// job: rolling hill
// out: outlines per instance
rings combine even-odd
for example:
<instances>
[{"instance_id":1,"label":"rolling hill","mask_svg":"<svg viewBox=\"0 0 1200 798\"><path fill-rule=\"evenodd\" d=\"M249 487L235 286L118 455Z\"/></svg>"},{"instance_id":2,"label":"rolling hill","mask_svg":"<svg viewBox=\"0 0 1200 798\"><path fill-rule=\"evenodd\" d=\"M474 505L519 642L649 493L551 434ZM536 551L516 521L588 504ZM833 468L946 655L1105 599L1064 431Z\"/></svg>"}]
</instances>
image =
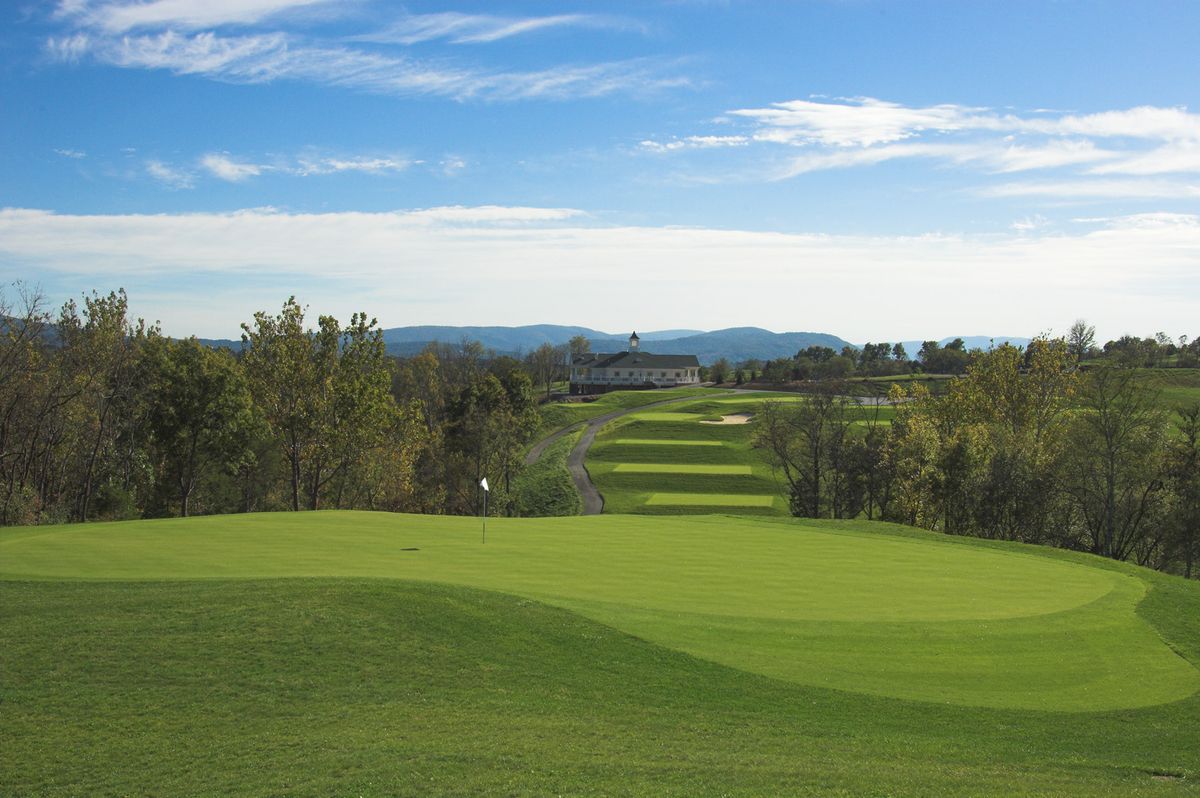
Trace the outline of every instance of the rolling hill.
<instances>
[{"instance_id":1,"label":"rolling hill","mask_svg":"<svg viewBox=\"0 0 1200 798\"><path fill-rule=\"evenodd\" d=\"M477 519L351 512L246 515L0 530L0 783L14 795L146 794L399 795L457 794L1188 795L1200 769L1194 731L1200 716L1200 584L1085 555L931 534L885 524L707 516L493 519L483 544Z\"/></svg>"}]
</instances>

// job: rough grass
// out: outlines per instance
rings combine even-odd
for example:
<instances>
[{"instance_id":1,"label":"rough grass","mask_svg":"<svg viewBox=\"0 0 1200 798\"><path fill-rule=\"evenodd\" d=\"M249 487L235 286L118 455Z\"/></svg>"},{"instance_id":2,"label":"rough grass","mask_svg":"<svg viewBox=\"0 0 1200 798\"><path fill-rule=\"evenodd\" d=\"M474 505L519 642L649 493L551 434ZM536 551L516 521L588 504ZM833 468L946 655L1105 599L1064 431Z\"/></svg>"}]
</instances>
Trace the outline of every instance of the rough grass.
<instances>
[{"instance_id":1,"label":"rough grass","mask_svg":"<svg viewBox=\"0 0 1200 798\"><path fill-rule=\"evenodd\" d=\"M559 516L578 515L582 510L582 501L566 466L567 457L583 433L579 431L565 435L546 448L537 462L524 468L514 482L515 501L517 513L524 517Z\"/></svg>"},{"instance_id":2,"label":"rough grass","mask_svg":"<svg viewBox=\"0 0 1200 798\"><path fill-rule=\"evenodd\" d=\"M469 571L500 573L517 567L522 584L535 573L571 586L577 561L562 555L583 546L605 580L615 580L614 566L633 569L617 590L651 590L661 574L671 582L714 545L712 579L692 570L686 599L697 607L730 601L743 614L747 597L720 577L739 570L752 593L774 596L720 542L770 561L779 554L762 544L776 538L853 544L834 560L808 547L776 567L799 587L815 579L824 599L806 609L855 616L905 608L929 628L987 608L1028 619L1086 616L1095 603L1075 604L1106 579L1148 591L1135 612L1124 597L1108 611L1121 621L1101 637L1090 637L1086 621L1067 638L1011 637L1017 652L1066 644L1101 668L1106 657L1132 645L1119 628L1138 620L1194 665L1200 661L1200 584L1082 555L956 538L882 525L821 523L815 535L796 522L691 518L652 562L637 541L652 538L664 519L604 518L497 522L496 541L480 547L469 519L422 519L427 531L400 531L417 519L371 514L323 513L195 519L0 532L0 572L54 569L76 581L0 581L0 793L17 796L114 795L834 795L1175 796L1196 794L1200 771L1200 696L1140 708L1074 713L911 701L774 679L692 656L528 598L452 586L374 578L278 578L301 571L353 571L376 577L411 575L419 566L399 544L420 543L419 556L445 548ZM997 619L980 618L956 655L970 668L970 638L989 636ZM892 640L888 655L903 680L910 642ZM893 575L888 597L859 592ZM1126 684L1135 694L1154 674L1130 673ZM235 571L272 578L202 578ZM823 621L824 628L846 629L844 618ZM547 554L526 567L522 562L543 546ZM127 581L78 581L117 575Z\"/></svg>"}]
</instances>

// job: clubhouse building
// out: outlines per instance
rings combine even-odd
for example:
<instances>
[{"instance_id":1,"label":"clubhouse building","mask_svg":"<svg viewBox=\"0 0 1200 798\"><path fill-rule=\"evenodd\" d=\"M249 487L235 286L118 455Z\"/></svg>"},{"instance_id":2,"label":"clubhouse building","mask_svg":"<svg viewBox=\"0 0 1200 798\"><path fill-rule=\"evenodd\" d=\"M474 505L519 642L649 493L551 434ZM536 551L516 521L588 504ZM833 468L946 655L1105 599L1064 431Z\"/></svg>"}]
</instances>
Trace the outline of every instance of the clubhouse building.
<instances>
[{"instance_id":1,"label":"clubhouse building","mask_svg":"<svg viewBox=\"0 0 1200 798\"><path fill-rule=\"evenodd\" d=\"M571 363L570 392L573 396L605 393L612 390L645 389L695 385L699 384L699 363L696 355L677 355L653 354L639 350L639 339L635 331L629 339L629 351L612 354L598 354L588 353L575 356Z\"/></svg>"}]
</instances>

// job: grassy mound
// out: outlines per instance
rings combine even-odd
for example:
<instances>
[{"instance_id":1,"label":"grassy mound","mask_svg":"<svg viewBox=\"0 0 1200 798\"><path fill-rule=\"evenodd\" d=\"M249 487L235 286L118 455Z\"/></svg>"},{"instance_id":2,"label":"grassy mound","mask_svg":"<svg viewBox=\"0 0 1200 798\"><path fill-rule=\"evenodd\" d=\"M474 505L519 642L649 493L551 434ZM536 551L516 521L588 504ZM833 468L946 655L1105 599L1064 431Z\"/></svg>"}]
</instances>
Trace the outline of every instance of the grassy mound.
<instances>
[{"instance_id":1,"label":"grassy mound","mask_svg":"<svg viewBox=\"0 0 1200 798\"><path fill-rule=\"evenodd\" d=\"M598 517L559 519L493 519L488 544L480 545L477 519L334 512L182 519L4 531L0 536L0 574L7 578L174 579L346 576L422 580L504 591L553 604L659 644L723 664L795 683L940 703L1062 711L1089 711L1146 706L1184 699L1200 689L1200 672L1174 653L1135 611L1146 584L1136 576L1003 548L956 545L939 536L901 537L877 534L887 526L867 523L800 523L717 517L691 518Z\"/></svg>"},{"instance_id":2,"label":"grassy mound","mask_svg":"<svg viewBox=\"0 0 1200 798\"><path fill-rule=\"evenodd\" d=\"M603 794L608 795L1183 795L1200 772L1195 733L1200 701L1088 716L937 706L787 684L691 658L540 603L469 589L378 580L311 580L126 582L0 582L0 782L6 795L310 796ZM1200 596L1194 589L1164 594L1156 614L1200 617Z\"/></svg>"}]
</instances>

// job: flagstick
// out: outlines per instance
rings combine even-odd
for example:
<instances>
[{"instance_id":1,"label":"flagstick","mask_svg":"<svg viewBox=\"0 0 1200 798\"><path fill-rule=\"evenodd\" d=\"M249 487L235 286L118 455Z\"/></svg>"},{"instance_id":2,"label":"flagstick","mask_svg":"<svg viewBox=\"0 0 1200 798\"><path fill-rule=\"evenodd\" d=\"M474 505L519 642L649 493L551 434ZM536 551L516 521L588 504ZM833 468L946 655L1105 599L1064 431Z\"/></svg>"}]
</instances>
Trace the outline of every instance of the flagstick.
<instances>
[{"instance_id":1,"label":"flagstick","mask_svg":"<svg viewBox=\"0 0 1200 798\"><path fill-rule=\"evenodd\" d=\"M481 543L486 544L486 526L488 490L484 488L483 506L482 529L482 536Z\"/></svg>"}]
</instances>

